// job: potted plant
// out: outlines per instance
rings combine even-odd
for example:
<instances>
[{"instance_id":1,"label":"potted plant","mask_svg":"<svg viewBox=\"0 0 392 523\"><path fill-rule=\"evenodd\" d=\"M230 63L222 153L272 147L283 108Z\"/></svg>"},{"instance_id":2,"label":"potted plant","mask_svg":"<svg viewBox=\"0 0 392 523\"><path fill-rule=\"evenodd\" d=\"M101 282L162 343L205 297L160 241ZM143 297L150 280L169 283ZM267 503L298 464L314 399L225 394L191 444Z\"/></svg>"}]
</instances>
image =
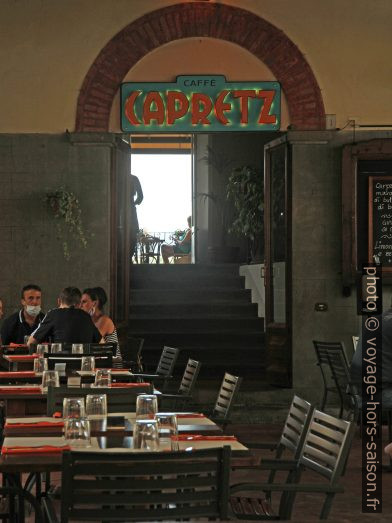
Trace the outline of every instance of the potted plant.
<instances>
[{"instance_id":1,"label":"potted plant","mask_svg":"<svg viewBox=\"0 0 392 523\"><path fill-rule=\"evenodd\" d=\"M56 226L59 240L62 241L64 259L69 260L71 256L69 245L69 238L73 237L81 243L85 249L87 245L87 240L86 233L83 227L81 216L82 212L78 198L72 191L62 186L55 190L48 190L45 195L44 199L50 212L56 221Z\"/></svg>"},{"instance_id":2,"label":"potted plant","mask_svg":"<svg viewBox=\"0 0 392 523\"><path fill-rule=\"evenodd\" d=\"M263 255L264 209L264 187L262 175L255 167L249 166L244 166L233 169L227 185L227 198L233 202L235 211L232 223L229 230L232 232L240 234L248 238L249 244L250 258L254 262Z\"/></svg>"}]
</instances>

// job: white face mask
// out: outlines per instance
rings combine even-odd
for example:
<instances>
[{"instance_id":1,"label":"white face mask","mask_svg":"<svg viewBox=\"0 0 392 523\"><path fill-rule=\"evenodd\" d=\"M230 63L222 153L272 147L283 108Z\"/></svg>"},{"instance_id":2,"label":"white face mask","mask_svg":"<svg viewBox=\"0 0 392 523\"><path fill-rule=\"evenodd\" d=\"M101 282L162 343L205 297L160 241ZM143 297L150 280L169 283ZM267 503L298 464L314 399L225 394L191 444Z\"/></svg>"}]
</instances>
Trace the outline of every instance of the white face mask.
<instances>
[{"instance_id":1,"label":"white face mask","mask_svg":"<svg viewBox=\"0 0 392 523\"><path fill-rule=\"evenodd\" d=\"M95 307L92 307L89 312L90 316L94 316L95 312Z\"/></svg>"},{"instance_id":2,"label":"white face mask","mask_svg":"<svg viewBox=\"0 0 392 523\"><path fill-rule=\"evenodd\" d=\"M39 306L26 305L25 309L27 314L33 317L35 317L40 313L41 309L42 308L38 305Z\"/></svg>"}]
</instances>

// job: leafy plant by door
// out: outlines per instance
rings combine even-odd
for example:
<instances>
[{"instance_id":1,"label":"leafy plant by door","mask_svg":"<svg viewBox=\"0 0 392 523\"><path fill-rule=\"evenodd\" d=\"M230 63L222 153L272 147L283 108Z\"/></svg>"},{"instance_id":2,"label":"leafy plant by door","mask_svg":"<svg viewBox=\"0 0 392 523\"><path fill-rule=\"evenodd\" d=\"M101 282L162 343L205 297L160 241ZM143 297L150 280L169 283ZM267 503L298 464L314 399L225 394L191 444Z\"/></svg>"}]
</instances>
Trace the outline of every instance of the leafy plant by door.
<instances>
[{"instance_id":1,"label":"leafy plant by door","mask_svg":"<svg viewBox=\"0 0 392 523\"><path fill-rule=\"evenodd\" d=\"M69 238L73 238L77 240L86 248L87 244L86 234L83 227L81 216L82 212L79 201L75 193L64 186L62 186L57 189L46 193L44 199L50 212L56 221L56 226L59 240L62 242L64 258L68 261L71 257L69 245Z\"/></svg>"},{"instance_id":2,"label":"leafy plant by door","mask_svg":"<svg viewBox=\"0 0 392 523\"><path fill-rule=\"evenodd\" d=\"M235 215L229 231L238 233L248 238L250 247L251 258L254 260L263 242L264 220L264 186L261 174L256 168L249 166L243 166L234 169L230 175L227 187L227 197L233 201L235 210Z\"/></svg>"}]
</instances>

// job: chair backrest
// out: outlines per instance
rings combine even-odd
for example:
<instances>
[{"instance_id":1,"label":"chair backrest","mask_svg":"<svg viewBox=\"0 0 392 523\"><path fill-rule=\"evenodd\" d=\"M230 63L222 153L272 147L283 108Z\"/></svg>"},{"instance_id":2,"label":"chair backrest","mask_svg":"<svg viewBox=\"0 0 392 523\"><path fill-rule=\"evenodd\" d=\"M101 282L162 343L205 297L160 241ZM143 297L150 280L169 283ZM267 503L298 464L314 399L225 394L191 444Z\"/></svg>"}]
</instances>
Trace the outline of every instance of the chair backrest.
<instances>
[{"instance_id":1,"label":"chair backrest","mask_svg":"<svg viewBox=\"0 0 392 523\"><path fill-rule=\"evenodd\" d=\"M318 473L327 478L331 484L336 484L343 472L354 434L355 426L353 422L342 420L318 410L314 410L305 439L301 454L299 458L299 463L305 467Z\"/></svg>"},{"instance_id":2,"label":"chair backrest","mask_svg":"<svg viewBox=\"0 0 392 523\"><path fill-rule=\"evenodd\" d=\"M81 369L81 362L83 355L81 354L60 353L52 354L45 353L44 356L48 361L48 369L54 369L56 363L65 363L68 369ZM112 350L99 352L93 354L95 359L95 366L98 368L112 368ZM87 353L84 355L92 355Z\"/></svg>"},{"instance_id":3,"label":"chair backrest","mask_svg":"<svg viewBox=\"0 0 392 523\"><path fill-rule=\"evenodd\" d=\"M223 420L228 419L236 394L237 394L243 378L234 376L228 373L225 373L218 395L213 411L213 415Z\"/></svg>"},{"instance_id":4,"label":"chair backrest","mask_svg":"<svg viewBox=\"0 0 392 523\"><path fill-rule=\"evenodd\" d=\"M359 339L359 336L352 336L352 339L354 352L356 351Z\"/></svg>"},{"instance_id":5,"label":"chair backrest","mask_svg":"<svg viewBox=\"0 0 392 523\"><path fill-rule=\"evenodd\" d=\"M178 390L179 395L180 394L192 396L193 392L199 372L201 367L201 363L197 361L189 358Z\"/></svg>"},{"instance_id":6,"label":"chair backrest","mask_svg":"<svg viewBox=\"0 0 392 523\"><path fill-rule=\"evenodd\" d=\"M154 391L151 385L135 384L135 387L129 388L106 388L102 387L96 388L72 387L65 386L55 387L49 387L47 395L47 415L52 416L54 412L62 412L63 400L66 397L84 397L90 394L106 394L107 398L108 412L131 412L135 411L136 405L136 398L138 394L145 393L150 394Z\"/></svg>"},{"instance_id":7,"label":"chair backrest","mask_svg":"<svg viewBox=\"0 0 392 523\"><path fill-rule=\"evenodd\" d=\"M344 344L343 342L328 342L312 340L315 348L318 364L325 365L329 366L328 355L331 351L341 352L344 359L345 359L347 366L349 365Z\"/></svg>"},{"instance_id":8,"label":"chair backrest","mask_svg":"<svg viewBox=\"0 0 392 523\"><path fill-rule=\"evenodd\" d=\"M166 346L164 346L157 368L155 373L161 376L168 377L172 376L175 364L177 360L179 353L179 349Z\"/></svg>"},{"instance_id":9,"label":"chair backrest","mask_svg":"<svg viewBox=\"0 0 392 523\"><path fill-rule=\"evenodd\" d=\"M150 260L152 260L159 264L160 256L160 248L163 241L159 238L154 236L150 236L146 235L141 239L139 243L140 247L140 263L150 263Z\"/></svg>"},{"instance_id":10,"label":"chair backrest","mask_svg":"<svg viewBox=\"0 0 392 523\"><path fill-rule=\"evenodd\" d=\"M189 452L119 453L64 452L62 470L61 522L65 523L71 520L85 521L89 520L106 521L120 520L139 521L179 520L197 518L216 518L226 520L228 516L228 502L230 455L230 447L226 447Z\"/></svg>"},{"instance_id":11,"label":"chair backrest","mask_svg":"<svg viewBox=\"0 0 392 523\"><path fill-rule=\"evenodd\" d=\"M90 343L89 346L89 351L90 355L98 355L102 352L104 352L111 351L113 356L116 356L118 344L114 342L107 342L105 343Z\"/></svg>"},{"instance_id":12,"label":"chair backrest","mask_svg":"<svg viewBox=\"0 0 392 523\"><path fill-rule=\"evenodd\" d=\"M126 344L121 346L121 354L124 365L128 362L134 364L138 373L143 371L142 359L141 355L144 343L144 338L141 338L128 336Z\"/></svg>"},{"instance_id":13,"label":"chair backrest","mask_svg":"<svg viewBox=\"0 0 392 523\"><path fill-rule=\"evenodd\" d=\"M354 433L355 425L351 422L346 421L327 414L318 410L314 410L308 428L298 462L298 467L294 482L299 484L303 469L308 469L319 474L328 480L328 486L336 486L341 476L344 472ZM280 518L286 520L290 519L295 497L292 492L283 492L280 502L279 514ZM332 502L331 494L327 489L323 492L323 485L320 483L320 493L325 492L325 499L321 507L320 519L326 519L330 510Z\"/></svg>"},{"instance_id":14,"label":"chair backrest","mask_svg":"<svg viewBox=\"0 0 392 523\"><path fill-rule=\"evenodd\" d=\"M309 402L295 395L294 395L282 432L278 446L278 455L282 454L279 450L288 449L293 452L295 459L299 457L311 418L313 407Z\"/></svg>"},{"instance_id":15,"label":"chair backrest","mask_svg":"<svg viewBox=\"0 0 392 523\"><path fill-rule=\"evenodd\" d=\"M317 362L321 372L325 387L329 386L333 378L330 366L329 354L334 353L341 353L346 362L348 367L347 358L343 342L329 342L319 341L313 340L313 344L316 352Z\"/></svg>"},{"instance_id":16,"label":"chair backrest","mask_svg":"<svg viewBox=\"0 0 392 523\"><path fill-rule=\"evenodd\" d=\"M330 351L328 356L330 367L333 379L341 397L345 404L345 407L350 411L354 413L354 418L357 419L359 412L359 408L357 396L358 392L354 384L352 383L348 363L341 351Z\"/></svg>"}]
</instances>

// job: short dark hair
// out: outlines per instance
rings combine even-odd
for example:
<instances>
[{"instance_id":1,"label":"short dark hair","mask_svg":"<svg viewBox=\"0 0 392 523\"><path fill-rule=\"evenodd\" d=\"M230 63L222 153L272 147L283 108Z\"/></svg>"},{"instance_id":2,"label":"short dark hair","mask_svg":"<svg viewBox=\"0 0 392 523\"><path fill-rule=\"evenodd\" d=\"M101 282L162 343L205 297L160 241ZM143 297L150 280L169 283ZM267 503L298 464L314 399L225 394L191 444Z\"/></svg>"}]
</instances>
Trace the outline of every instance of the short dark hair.
<instances>
[{"instance_id":1,"label":"short dark hair","mask_svg":"<svg viewBox=\"0 0 392 523\"><path fill-rule=\"evenodd\" d=\"M92 288L87 288L83 290L82 294L87 294L93 302L94 301L98 301L98 297L94 289Z\"/></svg>"},{"instance_id":2,"label":"short dark hair","mask_svg":"<svg viewBox=\"0 0 392 523\"><path fill-rule=\"evenodd\" d=\"M79 289L75 287L67 287L62 290L59 296L59 298L60 302L70 307L74 306L79 305L79 304L81 300L81 293Z\"/></svg>"},{"instance_id":3,"label":"short dark hair","mask_svg":"<svg viewBox=\"0 0 392 523\"><path fill-rule=\"evenodd\" d=\"M42 292L41 288L38 285L34 284L28 284L23 287L21 291L21 297L23 300L24 296L24 292L28 291L29 290L35 290L41 292Z\"/></svg>"},{"instance_id":4,"label":"short dark hair","mask_svg":"<svg viewBox=\"0 0 392 523\"><path fill-rule=\"evenodd\" d=\"M107 302L107 295L105 291L102 287L94 287L96 288L91 289L93 293L95 293L96 298L94 299L98 300L98 305L101 310L102 310L104 306Z\"/></svg>"}]
</instances>

